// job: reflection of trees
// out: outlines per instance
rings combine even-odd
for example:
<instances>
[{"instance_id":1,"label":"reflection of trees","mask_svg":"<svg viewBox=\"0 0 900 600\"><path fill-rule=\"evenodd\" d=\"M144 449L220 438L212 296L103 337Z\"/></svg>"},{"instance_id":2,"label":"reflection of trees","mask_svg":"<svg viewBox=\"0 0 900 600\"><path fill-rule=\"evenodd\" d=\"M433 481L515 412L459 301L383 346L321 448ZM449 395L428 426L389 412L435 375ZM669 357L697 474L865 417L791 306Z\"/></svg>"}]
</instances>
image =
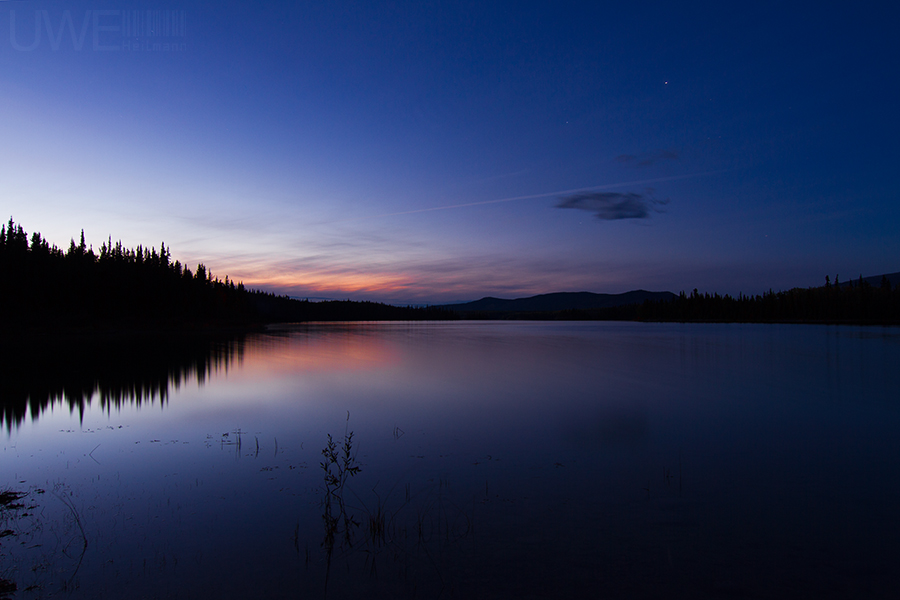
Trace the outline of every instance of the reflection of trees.
<instances>
[{"instance_id":1,"label":"reflection of trees","mask_svg":"<svg viewBox=\"0 0 900 600\"><path fill-rule=\"evenodd\" d=\"M29 414L34 419L55 403L65 404L82 415L87 405L96 400L105 411L127 404L141 405L158 399L164 403L171 388L176 389L184 382L195 378L201 385L210 374L241 358L244 346L244 336L172 335L111 335L39 337L22 341L13 347L6 343L0 354L0 423L7 428L20 424Z\"/></svg>"}]
</instances>

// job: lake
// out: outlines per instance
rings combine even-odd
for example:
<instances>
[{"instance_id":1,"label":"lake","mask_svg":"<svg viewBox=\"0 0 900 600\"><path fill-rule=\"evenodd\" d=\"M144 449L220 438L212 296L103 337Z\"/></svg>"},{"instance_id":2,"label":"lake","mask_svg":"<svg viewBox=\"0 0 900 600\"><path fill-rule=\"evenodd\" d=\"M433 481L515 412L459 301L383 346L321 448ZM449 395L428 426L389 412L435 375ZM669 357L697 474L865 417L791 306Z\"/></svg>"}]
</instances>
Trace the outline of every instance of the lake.
<instances>
[{"instance_id":1,"label":"lake","mask_svg":"<svg viewBox=\"0 0 900 600\"><path fill-rule=\"evenodd\" d=\"M900 328L795 325L483 322L326 323L275 327L264 333L208 340L102 342L95 348L48 344L35 355L9 359L4 377L0 489L26 494L0 508L0 579L17 588L12 598L130 598L264 597L269 598L763 598L895 598L900 590Z\"/></svg>"}]
</instances>

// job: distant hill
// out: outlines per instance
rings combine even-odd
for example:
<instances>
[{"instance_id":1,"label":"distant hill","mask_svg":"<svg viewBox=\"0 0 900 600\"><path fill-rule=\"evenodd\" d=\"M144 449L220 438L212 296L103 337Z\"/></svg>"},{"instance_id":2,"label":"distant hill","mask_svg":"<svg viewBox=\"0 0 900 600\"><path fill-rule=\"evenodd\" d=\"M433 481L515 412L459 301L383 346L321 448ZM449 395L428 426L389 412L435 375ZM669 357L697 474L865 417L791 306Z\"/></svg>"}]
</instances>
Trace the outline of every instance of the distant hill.
<instances>
[{"instance_id":1,"label":"distant hill","mask_svg":"<svg viewBox=\"0 0 900 600\"><path fill-rule=\"evenodd\" d=\"M669 301L675 298L675 294L668 292L651 292L643 290L636 290L620 294L601 294L586 292L567 292L544 294L518 299L505 299L486 297L476 301L466 303L445 305L437 307L463 313L477 312L481 313L494 312L512 313L527 312L550 312L568 310L584 310L608 308L642 303L647 300L658 301Z\"/></svg>"},{"instance_id":2,"label":"distant hill","mask_svg":"<svg viewBox=\"0 0 900 600\"><path fill-rule=\"evenodd\" d=\"M892 273L867 277L863 277L862 280L869 285L875 287L880 287L882 282L882 278L887 278L887 279L893 289L900 283L900 272ZM841 287L845 287L858 284L859 278L848 280L842 280L838 283Z\"/></svg>"}]
</instances>

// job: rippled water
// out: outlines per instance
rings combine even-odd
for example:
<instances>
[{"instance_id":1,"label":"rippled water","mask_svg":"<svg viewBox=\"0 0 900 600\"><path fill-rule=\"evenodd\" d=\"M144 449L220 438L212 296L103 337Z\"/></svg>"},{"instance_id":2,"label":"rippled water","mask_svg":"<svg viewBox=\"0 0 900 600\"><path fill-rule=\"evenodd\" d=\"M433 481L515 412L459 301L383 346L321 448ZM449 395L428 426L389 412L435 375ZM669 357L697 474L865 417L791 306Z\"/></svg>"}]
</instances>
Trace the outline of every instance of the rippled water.
<instances>
[{"instance_id":1,"label":"rippled water","mask_svg":"<svg viewBox=\"0 0 900 600\"><path fill-rule=\"evenodd\" d=\"M286 327L237 339L146 344L125 341L27 370L14 368L4 378L0 487L28 494L0 512L0 580L17 585L16 597L135 598L258 597L650 597L895 597L900 546L900 409L900 329L816 326L595 323L446 322L442 323L327 324ZM338 464L360 470L339 490L320 467L330 433L337 444ZM340 446L352 431L351 450L346 466Z\"/></svg>"}]
</instances>

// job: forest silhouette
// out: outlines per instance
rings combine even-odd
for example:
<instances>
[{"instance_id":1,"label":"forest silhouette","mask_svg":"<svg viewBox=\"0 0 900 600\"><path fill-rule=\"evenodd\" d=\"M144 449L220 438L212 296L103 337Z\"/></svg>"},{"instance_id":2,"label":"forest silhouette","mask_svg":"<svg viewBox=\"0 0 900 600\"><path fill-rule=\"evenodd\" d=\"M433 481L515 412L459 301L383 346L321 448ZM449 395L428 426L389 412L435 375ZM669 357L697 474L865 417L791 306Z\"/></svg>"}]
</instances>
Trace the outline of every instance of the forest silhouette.
<instances>
[{"instance_id":1,"label":"forest silhouette","mask_svg":"<svg viewBox=\"0 0 900 600\"><path fill-rule=\"evenodd\" d=\"M48 243L39 232L30 236L12 220L0 227L0 309L4 318L0 348L0 373L4 382L0 394L0 426L11 427L61 401L81 414L94 397L107 409L124 403L165 402L169 389L190 378L202 383L207 375L242 355L245 333L268 323L314 321L487 319L556 320L617 320L695 322L760 322L900 324L900 283L893 287L887 275L875 286L872 278L841 283L826 276L825 286L736 296L702 293L620 295L648 300L598 308L571 308L556 310L455 310L451 307L399 307L371 302L332 301L310 302L245 288L243 284L215 278L202 263L194 271L171 258L168 247L129 249L108 240L97 253L85 243L83 234L64 251ZM551 306L501 301L493 303L468 303L474 306ZM549 294L546 298L581 297L585 294Z\"/></svg>"},{"instance_id":2,"label":"forest silhouette","mask_svg":"<svg viewBox=\"0 0 900 600\"><path fill-rule=\"evenodd\" d=\"M193 270L173 259L167 246L128 249L110 239L96 252L85 243L83 231L77 244L73 238L66 252L46 241L39 232L29 236L11 217L8 224L0 226L0 309L5 318L5 333L72 331L125 331L130 330L173 331L243 329L268 323L314 321L399 320L492 319L675 321L682 322L775 322L892 324L900 322L900 283L895 287L885 275L877 286L862 278L844 283L826 277L825 286L733 296L697 292L604 308L570 308L558 310L456 312L452 306L402 307L372 302L339 301L309 302L248 288L226 277L220 281L201 263Z\"/></svg>"},{"instance_id":3,"label":"forest silhouette","mask_svg":"<svg viewBox=\"0 0 900 600\"><path fill-rule=\"evenodd\" d=\"M108 239L97 252L85 243L83 231L77 244L73 238L66 252L49 242L39 233L29 234L11 218L0 230L0 312L3 316L0 350L0 426L10 428L60 402L81 415L93 399L107 410L125 403L166 402L170 389L192 378L202 383L209 374L242 355L246 333L275 322L379 320L437 320L457 317L451 311L433 308L398 307L378 303L342 301L308 302L247 288L241 283L215 277L203 263L193 270L173 259L168 248L127 248Z\"/></svg>"},{"instance_id":4,"label":"forest silhouette","mask_svg":"<svg viewBox=\"0 0 900 600\"><path fill-rule=\"evenodd\" d=\"M683 292L669 301L646 301L642 304L611 309L599 317L646 321L704 322L855 324L900 324L900 284L893 288L887 276L881 276L880 285L875 286L861 276L855 281L840 283L837 276L833 284L827 275L822 287L798 288L777 292L770 290L760 295L740 295L736 296L702 293L695 289L688 295ZM568 318L578 318L575 314Z\"/></svg>"},{"instance_id":5,"label":"forest silhouette","mask_svg":"<svg viewBox=\"0 0 900 600\"><path fill-rule=\"evenodd\" d=\"M900 323L900 283L894 288L886 276L882 276L880 285L875 286L861 277L857 280L832 284L828 276L823 287L798 288L777 292L771 290L759 295L740 294L736 297L728 295L700 293L695 288L689 295L684 292L667 299L647 299L642 302L597 308L572 308L548 311L521 311L501 310L464 312L465 318L473 320L555 320L568 321L591 320L622 320L627 321L700 323L707 322L850 324L892 325Z\"/></svg>"},{"instance_id":6,"label":"forest silhouette","mask_svg":"<svg viewBox=\"0 0 900 600\"><path fill-rule=\"evenodd\" d=\"M456 317L451 311L424 307L401 307L372 302L331 301L307 302L258 290L251 290L227 277L220 281L201 263L193 270L171 257L170 250L162 243L159 249L142 247L128 248L110 238L96 251L85 243L83 229L78 244L73 238L66 252L50 243L38 232L29 235L11 218L0 230L0 310L5 317L7 333L66 330L205 330L251 326L276 322L352 320L438 320Z\"/></svg>"}]
</instances>

